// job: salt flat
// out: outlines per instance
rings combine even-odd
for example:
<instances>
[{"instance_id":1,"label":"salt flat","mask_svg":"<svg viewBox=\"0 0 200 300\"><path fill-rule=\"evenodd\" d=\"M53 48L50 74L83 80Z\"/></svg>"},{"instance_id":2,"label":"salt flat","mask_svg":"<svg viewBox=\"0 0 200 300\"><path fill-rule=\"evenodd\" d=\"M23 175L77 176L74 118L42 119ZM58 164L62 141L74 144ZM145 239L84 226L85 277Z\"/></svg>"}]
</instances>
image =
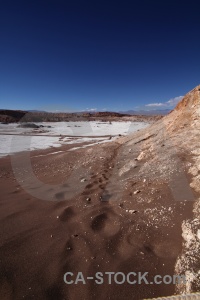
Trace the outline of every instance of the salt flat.
<instances>
[{"instance_id":1,"label":"salt flat","mask_svg":"<svg viewBox=\"0 0 200 300\"><path fill-rule=\"evenodd\" d=\"M0 124L0 157L6 156L6 155L22 151L28 150L45 149L51 147L58 147L65 144L82 143L88 142L92 145L98 142L107 142L112 140L119 135L126 135L148 126L148 123L140 122L106 122L93 121L89 122L48 122L34 123L41 127L35 129L31 128L20 128L18 123L6 124Z\"/></svg>"}]
</instances>

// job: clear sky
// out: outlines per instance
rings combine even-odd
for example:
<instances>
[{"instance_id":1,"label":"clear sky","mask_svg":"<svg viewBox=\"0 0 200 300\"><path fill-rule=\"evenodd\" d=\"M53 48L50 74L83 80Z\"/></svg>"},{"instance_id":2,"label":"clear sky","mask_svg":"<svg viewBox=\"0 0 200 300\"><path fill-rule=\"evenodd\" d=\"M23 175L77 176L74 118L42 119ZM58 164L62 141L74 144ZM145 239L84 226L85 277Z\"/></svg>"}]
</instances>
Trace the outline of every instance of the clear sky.
<instances>
[{"instance_id":1,"label":"clear sky","mask_svg":"<svg viewBox=\"0 0 200 300\"><path fill-rule=\"evenodd\" d=\"M200 6L199 1L164 1L148 0L116 1L42 0L11 1L3 0L0 3L0 108L21 109L47 109L54 110L59 109L83 110L87 109L110 110L121 110L134 109L157 103L159 108L164 108L170 106L168 100L183 95L200 83Z\"/></svg>"}]
</instances>

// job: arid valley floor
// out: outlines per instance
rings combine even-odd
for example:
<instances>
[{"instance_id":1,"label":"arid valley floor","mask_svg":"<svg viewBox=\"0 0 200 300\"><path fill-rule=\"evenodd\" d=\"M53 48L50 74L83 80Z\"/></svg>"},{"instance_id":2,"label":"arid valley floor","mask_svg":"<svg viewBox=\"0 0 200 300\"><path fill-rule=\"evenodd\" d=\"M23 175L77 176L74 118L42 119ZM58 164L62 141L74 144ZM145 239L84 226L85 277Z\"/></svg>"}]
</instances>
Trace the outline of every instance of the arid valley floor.
<instances>
[{"instance_id":1,"label":"arid valley floor","mask_svg":"<svg viewBox=\"0 0 200 300\"><path fill-rule=\"evenodd\" d=\"M93 145L83 148L80 143L63 145L53 154L56 148L40 149L29 152L21 152L0 158L0 186L1 192L0 209L0 300L35 299L39 300L116 299L141 299L200 291L200 174L200 85L186 95L173 112L147 127L126 136L119 136L112 141ZM82 272L87 276L92 276L97 272L148 272L150 281L157 274L162 275L185 274L187 279L186 285L164 284L107 284L99 285L90 280L87 284L67 285L62 278L66 272ZM76 146L75 151L68 151Z\"/></svg>"}]
</instances>

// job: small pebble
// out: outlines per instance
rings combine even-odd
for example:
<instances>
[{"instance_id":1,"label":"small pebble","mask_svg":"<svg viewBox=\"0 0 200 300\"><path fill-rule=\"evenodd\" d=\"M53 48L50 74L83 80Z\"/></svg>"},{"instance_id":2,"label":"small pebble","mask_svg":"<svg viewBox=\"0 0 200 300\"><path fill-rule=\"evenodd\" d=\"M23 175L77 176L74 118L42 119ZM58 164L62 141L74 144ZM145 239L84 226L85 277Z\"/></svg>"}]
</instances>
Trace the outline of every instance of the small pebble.
<instances>
[{"instance_id":1,"label":"small pebble","mask_svg":"<svg viewBox=\"0 0 200 300\"><path fill-rule=\"evenodd\" d=\"M140 190L136 190L135 192L134 190L134 194L137 194L141 192Z\"/></svg>"},{"instance_id":2,"label":"small pebble","mask_svg":"<svg viewBox=\"0 0 200 300\"><path fill-rule=\"evenodd\" d=\"M132 214L138 212L135 210L130 210L128 211Z\"/></svg>"}]
</instances>

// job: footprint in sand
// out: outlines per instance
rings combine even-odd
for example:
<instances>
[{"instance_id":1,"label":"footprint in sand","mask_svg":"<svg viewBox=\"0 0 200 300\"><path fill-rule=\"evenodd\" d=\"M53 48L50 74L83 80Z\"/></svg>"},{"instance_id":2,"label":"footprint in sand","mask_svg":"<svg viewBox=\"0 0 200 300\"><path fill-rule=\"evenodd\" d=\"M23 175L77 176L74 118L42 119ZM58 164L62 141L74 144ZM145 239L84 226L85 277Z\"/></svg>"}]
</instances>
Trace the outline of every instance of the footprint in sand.
<instances>
[{"instance_id":1,"label":"footprint in sand","mask_svg":"<svg viewBox=\"0 0 200 300\"><path fill-rule=\"evenodd\" d=\"M59 192L55 194L55 198L58 200L65 200L65 193L63 192Z\"/></svg>"},{"instance_id":2,"label":"footprint in sand","mask_svg":"<svg viewBox=\"0 0 200 300\"><path fill-rule=\"evenodd\" d=\"M88 184L88 186L87 184L85 188L88 189L92 188L94 185L95 184Z\"/></svg>"},{"instance_id":3,"label":"footprint in sand","mask_svg":"<svg viewBox=\"0 0 200 300\"><path fill-rule=\"evenodd\" d=\"M92 222L91 227L94 231L98 231L102 230L105 225L105 223L107 219L107 214L105 213L103 213L99 215L94 218Z\"/></svg>"},{"instance_id":4,"label":"footprint in sand","mask_svg":"<svg viewBox=\"0 0 200 300\"><path fill-rule=\"evenodd\" d=\"M66 222L70 220L70 219L76 215L74 211L73 207L68 207L66 208L65 208L59 217L60 220L64 222Z\"/></svg>"},{"instance_id":5,"label":"footprint in sand","mask_svg":"<svg viewBox=\"0 0 200 300\"><path fill-rule=\"evenodd\" d=\"M116 216L105 212L104 213L97 215L93 220L91 224L91 227L93 231L96 231L104 235L105 236L112 236L119 232L120 228L120 225Z\"/></svg>"}]
</instances>

